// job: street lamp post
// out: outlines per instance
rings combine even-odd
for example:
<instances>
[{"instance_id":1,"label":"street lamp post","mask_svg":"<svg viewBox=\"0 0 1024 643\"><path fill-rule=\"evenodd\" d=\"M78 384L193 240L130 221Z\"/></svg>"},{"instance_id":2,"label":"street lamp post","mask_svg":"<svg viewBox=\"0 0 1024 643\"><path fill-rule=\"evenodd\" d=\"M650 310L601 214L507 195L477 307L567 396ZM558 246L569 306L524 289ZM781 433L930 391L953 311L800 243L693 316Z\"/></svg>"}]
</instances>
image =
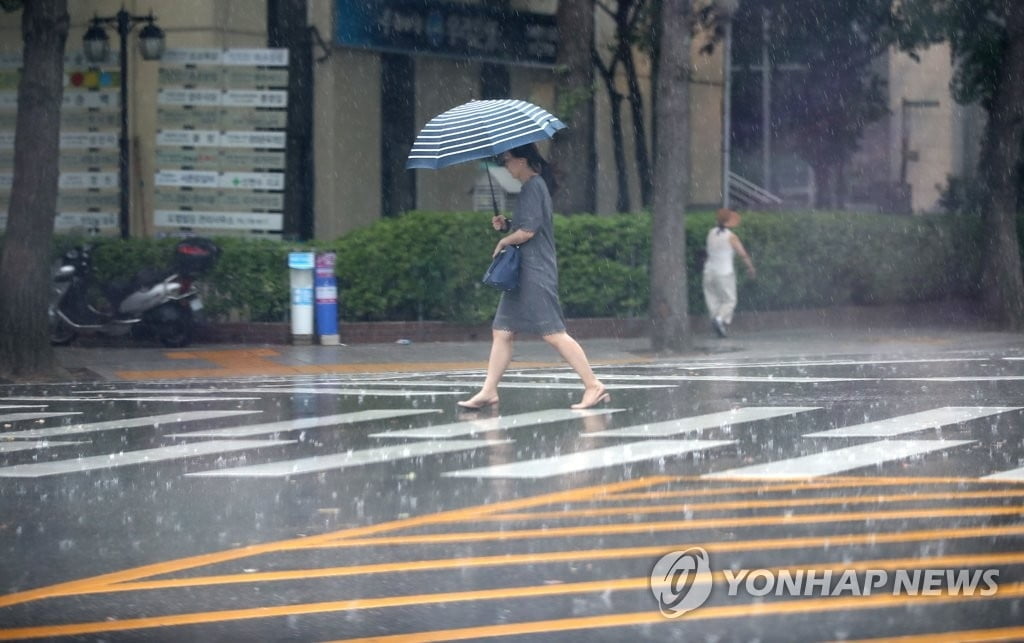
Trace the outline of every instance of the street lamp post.
<instances>
[{"instance_id":1,"label":"street lamp post","mask_svg":"<svg viewBox=\"0 0 1024 643\"><path fill-rule=\"evenodd\" d=\"M119 151L119 182L120 198L119 221L121 237L128 238L130 230L130 193L127 88L128 68L127 37L134 27L141 23L146 23L139 35L141 54L144 60L160 60L165 46L164 32L154 24L155 19L151 12L149 16L135 16L122 9L115 16L105 17L95 16L83 39L83 46L86 58L93 63L105 62L109 54L109 40L104 26L112 26L116 27L120 42L120 128Z\"/></svg>"}]
</instances>

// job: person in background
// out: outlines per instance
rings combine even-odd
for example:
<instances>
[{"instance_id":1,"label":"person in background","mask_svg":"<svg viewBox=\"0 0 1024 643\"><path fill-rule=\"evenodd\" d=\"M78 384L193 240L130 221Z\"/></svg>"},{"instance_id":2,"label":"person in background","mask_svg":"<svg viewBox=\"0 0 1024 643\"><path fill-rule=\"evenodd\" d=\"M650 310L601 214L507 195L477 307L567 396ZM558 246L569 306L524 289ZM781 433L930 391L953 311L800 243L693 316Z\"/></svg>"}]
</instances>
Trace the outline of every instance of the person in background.
<instances>
[{"instance_id":1,"label":"person in background","mask_svg":"<svg viewBox=\"0 0 1024 643\"><path fill-rule=\"evenodd\" d=\"M702 286L706 304L714 331L721 337L727 337L727 326L731 324L737 301L736 278L734 267L734 258L737 254L744 262L751 278L756 278L756 271L751 259L739 238L731 229L739 225L740 215L733 210L722 208L716 211L716 226L708 232L706 244L706 260L704 265Z\"/></svg>"},{"instance_id":2,"label":"person in background","mask_svg":"<svg viewBox=\"0 0 1024 643\"><path fill-rule=\"evenodd\" d=\"M456 403L463 409L476 410L497 404L499 400L498 385L511 360L514 335L518 333L538 334L562 356L580 377L585 388L580 402L570 406L574 409L586 409L611 400L605 387L595 375L581 346L567 333L558 294L558 276L553 224L552 204L549 188L556 188L550 167L533 143L506 151L499 159L508 172L523 184L512 220L496 215L492 220L493 229L509 233L500 239L493 253L494 257L508 245L520 246L521 256L519 288L503 293L492 324L492 343L485 380L481 389L469 399Z\"/></svg>"}]
</instances>

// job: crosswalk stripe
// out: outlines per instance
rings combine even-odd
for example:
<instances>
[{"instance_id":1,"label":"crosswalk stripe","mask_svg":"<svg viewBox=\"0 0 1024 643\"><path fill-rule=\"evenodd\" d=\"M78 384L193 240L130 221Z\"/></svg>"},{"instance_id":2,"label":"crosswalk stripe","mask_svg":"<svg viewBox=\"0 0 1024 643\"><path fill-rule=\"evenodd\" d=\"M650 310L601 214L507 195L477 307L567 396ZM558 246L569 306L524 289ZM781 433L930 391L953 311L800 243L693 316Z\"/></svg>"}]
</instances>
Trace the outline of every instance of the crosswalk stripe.
<instances>
[{"instance_id":1,"label":"crosswalk stripe","mask_svg":"<svg viewBox=\"0 0 1024 643\"><path fill-rule=\"evenodd\" d=\"M311 395L322 394L326 395L393 396L401 396L405 397L422 396L456 395L460 393L448 390L408 391L403 391L392 389L369 388L361 387L357 384L349 387L302 387L286 386L282 387L272 386L221 389L217 391L224 393L251 394L255 393L262 394L270 393L275 394L307 394ZM202 392L195 389L160 389L168 393L179 394ZM126 392L155 392L151 389L144 391L123 391ZM187 400L200 398L181 398ZM111 398L120 400L126 398Z\"/></svg>"},{"instance_id":2,"label":"crosswalk stripe","mask_svg":"<svg viewBox=\"0 0 1024 643\"><path fill-rule=\"evenodd\" d=\"M715 448L735 443L735 441L715 440L652 440L630 443L550 457L499 465L476 468L444 473L444 477L485 478L501 478L536 479L664 457L681 455L687 453Z\"/></svg>"},{"instance_id":3,"label":"crosswalk stripe","mask_svg":"<svg viewBox=\"0 0 1024 643\"><path fill-rule=\"evenodd\" d=\"M950 425L1021 409L1021 407L943 407L895 417L882 420L806 434L803 437L845 438L850 437L890 437L918 431Z\"/></svg>"},{"instance_id":4,"label":"crosswalk stripe","mask_svg":"<svg viewBox=\"0 0 1024 643\"><path fill-rule=\"evenodd\" d=\"M283 477L343 469L358 466L388 462L411 458L416 458L487 447L507 443L502 440L456 440L440 441L436 440L387 446L336 454L281 461L258 465L204 471L186 474L197 477Z\"/></svg>"},{"instance_id":5,"label":"crosswalk stripe","mask_svg":"<svg viewBox=\"0 0 1024 643\"><path fill-rule=\"evenodd\" d=\"M586 417L615 413L625 409L597 409L587 410L551 409L547 410L488 418L482 418L427 427L370 434L370 437L385 438L449 438L493 431L500 431Z\"/></svg>"},{"instance_id":6,"label":"crosswalk stripe","mask_svg":"<svg viewBox=\"0 0 1024 643\"><path fill-rule=\"evenodd\" d=\"M578 381L572 382L521 382L504 379L500 385L500 389L546 389L575 390L582 391L583 387ZM627 390L661 388L673 388L673 385L661 384L608 384L605 389L612 390ZM448 384L454 386L479 388L481 382L459 381L453 381Z\"/></svg>"},{"instance_id":7,"label":"crosswalk stripe","mask_svg":"<svg viewBox=\"0 0 1024 643\"><path fill-rule=\"evenodd\" d=\"M997 381L1019 381L1024 380L1024 376L970 376L948 377L914 377L886 378L891 381L912 381L935 382L974 382Z\"/></svg>"},{"instance_id":8,"label":"crosswalk stripe","mask_svg":"<svg viewBox=\"0 0 1024 643\"><path fill-rule=\"evenodd\" d=\"M704 475L703 478L734 478L763 479L808 478L829 475L884 463L934 451L943 450L975 442L974 440L883 440L869 443L767 463L736 468Z\"/></svg>"},{"instance_id":9,"label":"crosswalk stripe","mask_svg":"<svg viewBox=\"0 0 1024 643\"><path fill-rule=\"evenodd\" d=\"M732 410L654 423L635 425L617 429L588 433L587 437L664 437L712 428L722 428L737 424L783 416L819 409L821 407L742 407Z\"/></svg>"},{"instance_id":10,"label":"crosswalk stripe","mask_svg":"<svg viewBox=\"0 0 1024 643\"><path fill-rule=\"evenodd\" d=\"M87 443L80 441L44 441L42 442L0 442L0 454L4 454L9 453L65 446L77 445Z\"/></svg>"},{"instance_id":11,"label":"crosswalk stripe","mask_svg":"<svg viewBox=\"0 0 1024 643\"><path fill-rule=\"evenodd\" d=\"M0 439L34 439L75 435L132 428L143 426L171 425L194 421L258 413L262 411L246 410L213 410L209 411L191 411L138 417L84 424L6 432L0 434Z\"/></svg>"},{"instance_id":12,"label":"crosswalk stripe","mask_svg":"<svg viewBox=\"0 0 1024 643\"><path fill-rule=\"evenodd\" d=\"M0 478L33 478L144 464L267 447L294 444L293 440L284 441L280 440L225 440L201 442L110 454L65 460L0 467Z\"/></svg>"},{"instance_id":13,"label":"crosswalk stripe","mask_svg":"<svg viewBox=\"0 0 1024 643\"><path fill-rule=\"evenodd\" d=\"M298 418L261 424L210 430L204 430L171 434L167 437L183 438L243 438L284 432L350 424L360 422L395 418L430 413L439 413L440 409L381 409L377 410L368 410L308 418Z\"/></svg>"},{"instance_id":14,"label":"crosswalk stripe","mask_svg":"<svg viewBox=\"0 0 1024 643\"><path fill-rule=\"evenodd\" d=\"M260 398L248 397L184 397L174 396L124 397L100 397L96 396L84 397L80 396L72 397L34 396L19 396L5 399L24 401L61 402L109 402L113 401L152 402L227 402L256 400ZM106 395L113 391L105 391Z\"/></svg>"},{"instance_id":15,"label":"crosswalk stripe","mask_svg":"<svg viewBox=\"0 0 1024 643\"><path fill-rule=\"evenodd\" d=\"M1001 472L982 477L981 480L1013 481L1024 482L1024 467L1018 468Z\"/></svg>"},{"instance_id":16,"label":"crosswalk stripe","mask_svg":"<svg viewBox=\"0 0 1024 643\"><path fill-rule=\"evenodd\" d=\"M645 369L649 370L670 368L690 370L755 368L799 368L813 366L853 366L887 364L947 363L981 361L990 361L989 357L942 357L938 358L860 360L810 360L731 362L693 362L684 364L672 363L634 364L629 365L629 369ZM1005 359L1024 359L1024 358L1002 358Z\"/></svg>"},{"instance_id":17,"label":"crosswalk stripe","mask_svg":"<svg viewBox=\"0 0 1024 643\"><path fill-rule=\"evenodd\" d=\"M699 381L748 382L801 383L819 383L876 380L880 378L846 377L842 378L826 377L755 376L723 375L719 376L705 375L649 375L615 374L601 374L599 378L603 381L640 381L661 382L665 381L676 382ZM511 374L506 377L516 377L564 379L572 376L568 374ZM503 382L502 387L507 385Z\"/></svg>"},{"instance_id":18,"label":"crosswalk stripe","mask_svg":"<svg viewBox=\"0 0 1024 643\"><path fill-rule=\"evenodd\" d=\"M62 417L81 414L81 412L23 412L17 413L0 414L0 422L9 422L44 419L54 417Z\"/></svg>"}]
</instances>

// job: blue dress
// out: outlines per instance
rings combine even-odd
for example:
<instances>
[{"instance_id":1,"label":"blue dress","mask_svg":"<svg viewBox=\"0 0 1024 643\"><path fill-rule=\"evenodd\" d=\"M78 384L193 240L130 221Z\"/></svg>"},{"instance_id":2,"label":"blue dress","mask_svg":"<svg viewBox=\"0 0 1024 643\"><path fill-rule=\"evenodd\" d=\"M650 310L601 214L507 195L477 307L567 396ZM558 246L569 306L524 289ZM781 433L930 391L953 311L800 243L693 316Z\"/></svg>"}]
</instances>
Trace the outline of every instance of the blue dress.
<instances>
[{"instance_id":1,"label":"blue dress","mask_svg":"<svg viewBox=\"0 0 1024 643\"><path fill-rule=\"evenodd\" d=\"M547 335L565 331L565 324L558 294L558 270L553 228L552 201L546 182L537 174L525 182L518 197L511 224L512 230L522 229L534 232L534 237L520 246L521 256L520 280L518 289L503 293L492 325L492 329L539 335Z\"/></svg>"}]
</instances>

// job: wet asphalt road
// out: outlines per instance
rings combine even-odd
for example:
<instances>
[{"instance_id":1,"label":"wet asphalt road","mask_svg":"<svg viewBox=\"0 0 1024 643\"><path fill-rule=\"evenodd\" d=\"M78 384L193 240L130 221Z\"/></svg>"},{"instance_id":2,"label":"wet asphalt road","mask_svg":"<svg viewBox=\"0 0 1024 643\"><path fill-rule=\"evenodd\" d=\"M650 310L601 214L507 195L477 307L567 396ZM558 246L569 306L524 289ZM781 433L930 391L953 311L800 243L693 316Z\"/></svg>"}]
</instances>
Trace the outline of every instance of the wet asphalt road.
<instances>
[{"instance_id":1,"label":"wet asphalt road","mask_svg":"<svg viewBox=\"0 0 1024 643\"><path fill-rule=\"evenodd\" d=\"M605 366L598 370L613 393L610 405L583 414L566 410L580 396L575 377L561 368L520 368L506 377L500 408L466 415L454 405L482 379L479 370L281 377L260 377L0 387L0 640L205 641L323 641L392 636L401 639L805 641L920 635L922 640L959 640L980 629L980 640L1024 638L1024 349L961 351L942 347L909 355L826 355L772 358L718 356ZM663 555L696 547L708 553L710 568L677 586L651 581L652 568ZM779 583L779 572L831 574L829 583L794 592ZM989 573L995 592L956 590L944 578ZM705 603L674 619L661 613L700 593L711 588ZM916 590L894 586L897 575L916 575ZM732 588L727 572L756 579ZM865 593L866 574L887 580Z\"/></svg>"}]
</instances>

